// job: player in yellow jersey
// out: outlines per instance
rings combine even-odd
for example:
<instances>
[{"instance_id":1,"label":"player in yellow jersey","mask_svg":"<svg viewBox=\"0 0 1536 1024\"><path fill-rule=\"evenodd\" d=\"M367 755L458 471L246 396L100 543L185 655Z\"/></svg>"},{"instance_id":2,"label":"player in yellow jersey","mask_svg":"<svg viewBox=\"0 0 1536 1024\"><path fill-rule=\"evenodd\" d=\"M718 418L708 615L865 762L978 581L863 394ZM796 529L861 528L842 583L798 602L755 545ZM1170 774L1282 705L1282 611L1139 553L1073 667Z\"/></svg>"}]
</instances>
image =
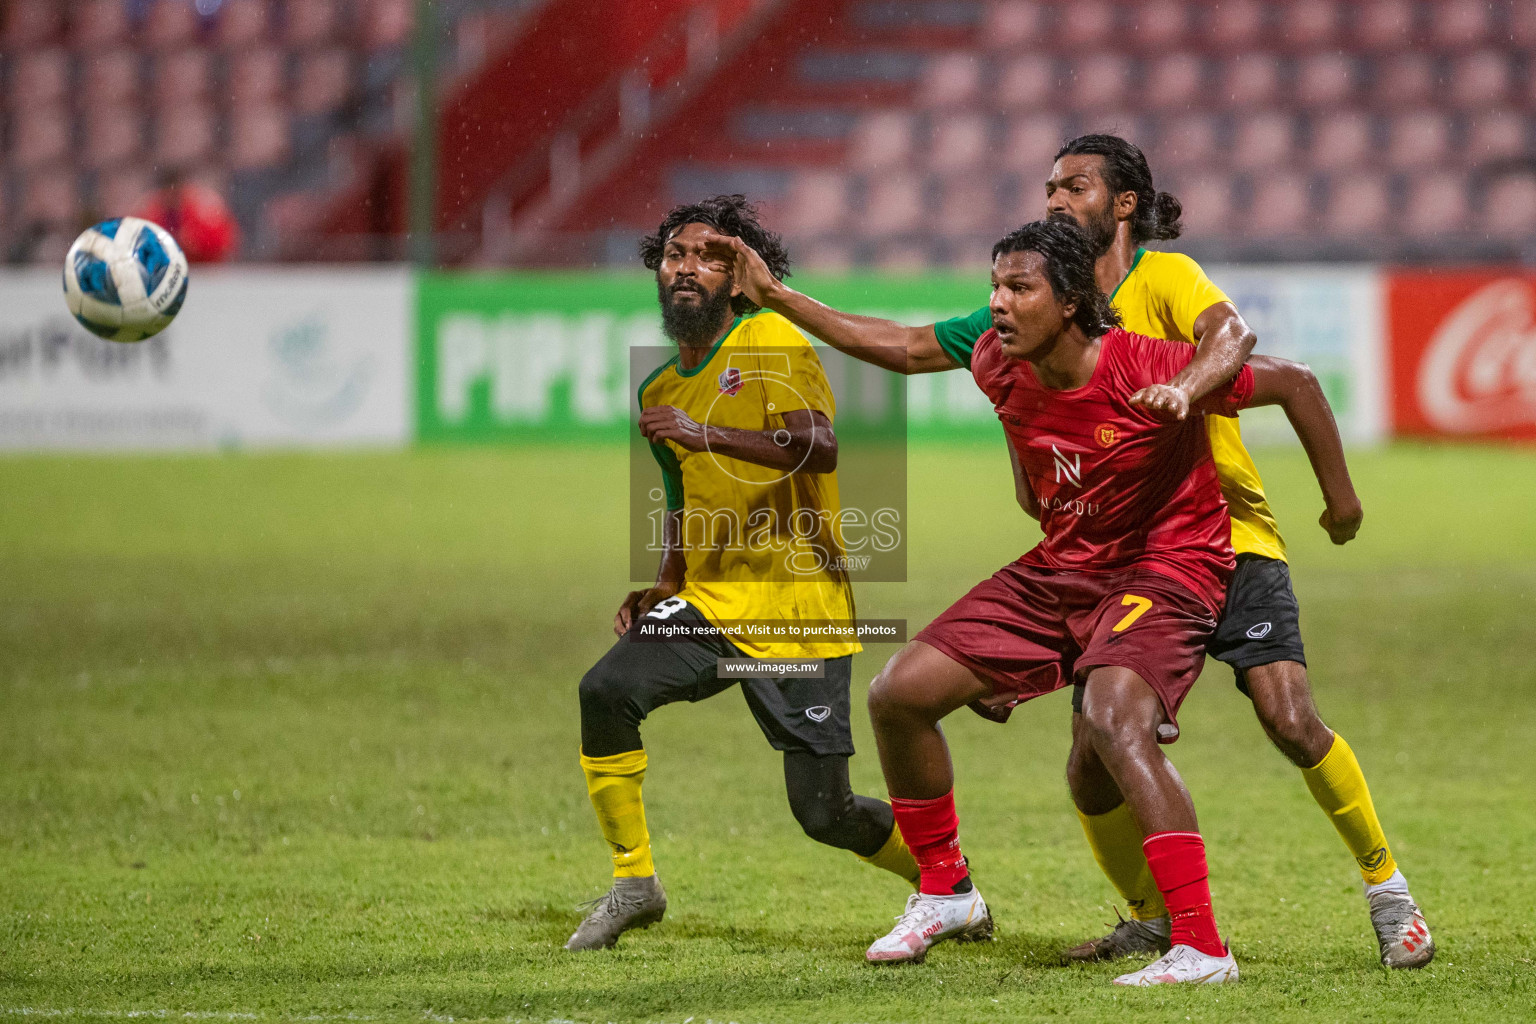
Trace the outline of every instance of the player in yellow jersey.
<instances>
[{"instance_id":1,"label":"player in yellow jersey","mask_svg":"<svg viewBox=\"0 0 1536 1024\"><path fill-rule=\"evenodd\" d=\"M1223 617L1208 646L1209 653L1233 666L1239 689L1250 697L1265 734L1300 770L1309 789L1359 865L1383 964L1394 968L1422 967L1435 953L1427 924L1391 854L1362 772L1349 745L1320 719L1311 692L1285 548L1253 462L1242 443L1237 418L1207 416L1210 443L1232 522L1232 542L1238 558ZM1074 222L1098 242L1097 280L1130 331L1197 345L1191 362L1167 383L1140 391L1131 401L1168 420L1184 419L1191 405L1237 374L1257 340L1232 303L1193 260L1182 254L1146 250L1142 243L1178 237L1181 206L1175 197L1155 190L1147 161L1138 147L1114 135L1086 135L1068 142L1058 155L1047 185L1047 216ZM1081 715L1075 712L1068 779L1093 855L1130 907L1132 919L1068 952L1071 959L1103 959L1166 950L1170 924L1141 848L1143 837L1100 761L1079 739ZM915 327L836 311L767 277L747 252L735 247L736 276L755 300L841 351L900 373L913 374L967 367L976 340L993 325L989 308L932 325ZM1353 538L1362 518L1358 508L1335 518L1325 511L1320 521L1336 544ZM1018 496L1027 513L1038 515L1026 487Z\"/></svg>"},{"instance_id":2,"label":"player in yellow jersey","mask_svg":"<svg viewBox=\"0 0 1536 1024\"><path fill-rule=\"evenodd\" d=\"M784 317L760 310L733 283L731 258L706 253L702 238L713 232L740 238L778 278L787 273L788 257L778 237L762 228L743 196L723 196L674 209L640 248L646 266L655 271L664 330L679 350L639 387L640 426L661 468L667 508L660 566L654 587L628 594L614 620L618 641L580 681L581 762L601 831L610 848L614 880L565 945L569 951L612 947L622 932L661 921L667 901L654 867L640 789L648 761L639 726L648 713L670 702L703 700L738 684L769 745L781 751L790 809L811 839L847 850L916 884L918 867L901 838L889 803L853 794L849 781L851 660L860 647L856 639L770 641L737 631L746 622L851 627L855 611L840 538L834 400L816 351ZM793 667L807 675L785 674L788 659L815 659Z\"/></svg>"}]
</instances>

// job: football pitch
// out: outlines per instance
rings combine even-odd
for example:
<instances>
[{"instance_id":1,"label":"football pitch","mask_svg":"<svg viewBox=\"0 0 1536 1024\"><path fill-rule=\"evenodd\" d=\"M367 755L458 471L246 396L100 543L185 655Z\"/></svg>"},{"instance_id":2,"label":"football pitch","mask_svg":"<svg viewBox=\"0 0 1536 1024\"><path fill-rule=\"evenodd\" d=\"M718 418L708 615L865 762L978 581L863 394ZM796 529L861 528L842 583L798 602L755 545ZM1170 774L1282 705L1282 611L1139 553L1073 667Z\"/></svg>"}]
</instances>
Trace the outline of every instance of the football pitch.
<instances>
[{"instance_id":1,"label":"football pitch","mask_svg":"<svg viewBox=\"0 0 1536 1024\"><path fill-rule=\"evenodd\" d=\"M577 680L611 642L610 619L627 588L625 455L601 448L437 449L396 454L0 459L0 1019L32 1016L673 1022L1526 1020L1536 1015L1536 450L1398 446L1351 458L1367 517L1358 542L1335 550L1315 523L1321 500L1299 452L1256 452L1289 542L1320 709L1359 753L1394 850L1435 932L1440 954L1422 973L1380 968L1354 865L1292 767L1268 745L1226 669L1212 662L1186 704L1173 757L1193 792L1210 849L1215 908L1244 972L1238 985L1131 991L1109 984L1122 966L1061 967L1060 950L1113 922L1112 892L1090 859L1063 783L1070 701L1064 693L1024 706L1001 728L962 711L949 722L964 845L999 926L995 944L937 946L924 966L877 970L861 954L900 910L907 891L897 880L802 836L786 805L780 768L738 695L664 709L648 721L646 799L669 916L606 953L567 955L559 947L610 874L578 766ZM1003 445L913 450L909 582L860 587L860 613L920 625L1039 535L1014 505ZM893 646L869 647L855 665L855 789L882 795L862 694Z\"/></svg>"}]
</instances>

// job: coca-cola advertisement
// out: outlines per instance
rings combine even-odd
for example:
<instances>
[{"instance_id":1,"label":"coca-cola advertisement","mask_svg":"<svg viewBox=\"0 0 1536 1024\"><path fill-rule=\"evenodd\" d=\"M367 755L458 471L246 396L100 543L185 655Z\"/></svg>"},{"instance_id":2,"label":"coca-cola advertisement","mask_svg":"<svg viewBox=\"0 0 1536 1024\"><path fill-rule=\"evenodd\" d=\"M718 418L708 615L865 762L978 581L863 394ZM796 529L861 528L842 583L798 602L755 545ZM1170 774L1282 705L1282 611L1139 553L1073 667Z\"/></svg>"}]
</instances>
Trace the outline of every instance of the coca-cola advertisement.
<instances>
[{"instance_id":1,"label":"coca-cola advertisement","mask_svg":"<svg viewBox=\"0 0 1536 1024\"><path fill-rule=\"evenodd\" d=\"M1484 271L1447 273L1419 272L1393 274L1389 282L1388 301L1393 429L1401 435L1478 437L1536 440L1536 274Z\"/></svg>"}]
</instances>

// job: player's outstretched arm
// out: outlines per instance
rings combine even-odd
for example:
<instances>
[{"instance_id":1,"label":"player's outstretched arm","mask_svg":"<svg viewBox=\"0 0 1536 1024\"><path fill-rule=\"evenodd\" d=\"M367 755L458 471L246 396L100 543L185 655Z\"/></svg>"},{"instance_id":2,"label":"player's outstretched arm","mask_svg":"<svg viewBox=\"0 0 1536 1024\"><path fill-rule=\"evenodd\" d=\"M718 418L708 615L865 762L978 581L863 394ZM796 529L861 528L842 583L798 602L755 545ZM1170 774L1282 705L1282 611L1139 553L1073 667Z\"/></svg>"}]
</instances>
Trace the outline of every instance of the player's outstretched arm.
<instances>
[{"instance_id":1,"label":"player's outstretched arm","mask_svg":"<svg viewBox=\"0 0 1536 1024\"><path fill-rule=\"evenodd\" d=\"M1190 407L1235 376L1251 354L1257 338L1231 302L1219 302L1205 309L1193 324L1197 346L1195 355L1187 365L1167 383L1144 388L1131 397L1131 403L1141 407L1166 422L1182 421L1187 415Z\"/></svg>"},{"instance_id":2,"label":"player's outstretched arm","mask_svg":"<svg viewBox=\"0 0 1536 1024\"><path fill-rule=\"evenodd\" d=\"M683 587L686 577L686 562L680 545L681 527L681 510L668 510L663 523L663 551L655 584L646 590L632 591L624 599L614 621L615 635L623 636L629 629L635 619L646 614L655 604L678 593Z\"/></svg>"},{"instance_id":3,"label":"player's outstretched arm","mask_svg":"<svg viewBox=\"0 0 1536 1024\"><path fill-rule=\"evenodd\" d=\"M766 467L791 472L828 473L836 470L838 451L837 439L831 423L825 414L814 410L791 410L783 414L784 428L772 431L757 431L698 423L681 410L667 405L645 409L639 421L641 432L654 444L668 439L690 451L704 451Z\"/></svg>"},{"instance_id":4,"label":"player's outstretched arm","mask_svg":"<svg viewBox=\"0 0 1536 1024\"><path fill-rule=\"evenodd\" d=\"M705 244L730 250L734 261L734 281L751 301L783 315L801 329L843 353L898 373L912 374L954 369L960 365L940 347L932 325L908 326L893 321L841 312L795 290L773 276L759 254L739 238L711 233L705 237Z\"/></svg>"},{"instance_id":5,"label":"player's outstretched arm","mask_svg":"<svg viewBox=\"0 0 1536 1024\"><path fill-rule=\"evenodd\" d=\"M1355 537L1363 519L1363 510L1350 478L1339 432L1330 406L1315 375L1306 365L1271 356L1253 356L1247 362L1253 371L1255 386L1250 406L1279 404L1284 410L1306 452L1325 499L1325 509L1319 521L1335 544L1344 544Z\"/></svg>"}]
</instances>

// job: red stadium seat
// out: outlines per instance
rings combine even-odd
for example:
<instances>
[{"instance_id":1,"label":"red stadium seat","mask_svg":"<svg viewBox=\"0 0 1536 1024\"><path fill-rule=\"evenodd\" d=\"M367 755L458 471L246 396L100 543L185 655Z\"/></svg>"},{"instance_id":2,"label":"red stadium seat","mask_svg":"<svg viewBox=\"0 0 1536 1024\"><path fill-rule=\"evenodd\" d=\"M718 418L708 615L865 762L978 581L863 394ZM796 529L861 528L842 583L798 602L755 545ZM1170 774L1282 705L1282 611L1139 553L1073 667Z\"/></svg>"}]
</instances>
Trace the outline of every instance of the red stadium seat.
<instances>
[{"instance_id":1,"label":"red stadium seat","mask_svg":"<svg viewBox=\"0 0 1536 1024\"><path fill-rule=\"evenodd\" d=\"M803 257L805 265L824 272L843 272L853 268L854 262L852 251L846 240L837 238L819 238L806 241L796 241L795 252Z\"/></svg>"},{"instance_id":2,"label":"red stadium seat","mask_svg":"<svg viewBox=\"0 0 1536 1024\"><path fill-rule=\"evenodd\" d=\"M1148 70L1145 83L1140 91L1140 99L1146 106L1157 109L1187 109L1201 99L1205 80L1204 62L1196 55L1189 53L1177 53L1154 60Z\"/></svg>"},{"instance_id":3,"label":"red stadium seat","mask_svg":"<svg viewBox=\"0 0 1536 1024\"><path fill-rule=\"evenodd\" d=\"M1066 0L1056 5L1056 28L1051 38L1072 50L1097 47L1111 43L1116 26L1115 6L1103 0Z\"/></svg>"},{"instance_id":4,"label":"red stadium seat","mask_svg":"<svg viewBox=\"0 0 1536 1024\"><path fill-rule=\"evenodd\" d=\"M1478 223L1483 231L1494 236L1527 240L1536 230L1536 174L1522 172L1500 176L1485 190L1483 207Z\"/></svg>"},{"instance_id":5,"label":"red stadium seat","mask_svg":"<svg viewBox=\"0 0 1536 1024\"><path fill-rule=\"evenodd\" d=\"M1272 111L1249 115L1238 123L1234 139L1230 149L1232 166L1244 169L1264 169L1291 162L1295 145L1295 128L1291 115Z\"/></svg>"},{"instance_id":6,"label":"red stadium seat","mask_svg":"<svg viewBox=\"0 0 1536 1024\"><path fill-rule=\"evenodd\" d=\"M339 30L339 14L335 0L291 0L284 7L284 41L291 47L309 47L325 45L335 39Z\"/></svg>"},{"instance_id":7,"label":"red stadium seat","mask_svg":"<svg viewBox=\"0 0 1536 1024\"><path fill-rule=\"evenodd\" d=\"M917 91L918 105L929 107L950 107L968 104L974 101L980 88L981 62L976 53L961 51L939 55L929 60Z\"/></svg>"},{"instance_id":8,"label":"red stadium seat","mask_svg":"<svg viewBox=\"0 0 1536 1024\"><path fill-rule=\"evenodd\" d=\"M262 2L226 2L220 9L214 31L217 43L228 50L233 51L261 43L270 37L270 26L271 4Z\"/></svg>"},{"instance_id":9,"label":"red stadium seat","mask_svg":"<svg viewBox=\"0 0 1536 1024\"><path fill-rule=\"evenodd\" d=\"M153 188L153 183L147 171L138 167L118 167L103 170L98 178L96 190L97 206L107 215L116 215L137 208Z\"/></svg>"},{"instance_id":10,"label":"red stadium seat","mask_svg":"<svg viewBox=\"0 0 1536 1024\"><path fill-rule=\"evenodd\" d=\"M1390 122L1386 159L1391 166L1409 168L1425 167L1439 163L1447 157L1449 150L1451 127L1449 119L1445 114L1428 109L1396 115Z\"/></svg>"},{"instance_id":11,"label":"red stadium seat","mask_svg":"<svg viewBox=\"0 0 1536 1024\"><path fill-rule=\"evenodd\" d=\"M996 191L996 180L993 175L979 171L975 173L954 176L945 180L940 187L939 211L932 227L937 232L951 237L990 232L1000 235L998 228L1000 222Z\"/></svg>"},{"instance_id":12,"label":"red stadium seat","mask_svg":"<svg viewBox=\"0 0 1536 1024\"><path fill-rule=\"evenodd\" d=\"M1310 190L1308 182L1301 175L1289 172L1276 172L1257 179L1243 225L1243 233L1260 236L1287 236L1301 233L1311 228L1313 219L1311 211Z\"/></svg>"},{"instance_id":13,"label":"red stadium seat","mask_svg":"<svg viewBox=\"0 0 1536 1024\"><path fill-rule=\"evenodd\" d=\"M847 177L842 172L826 170L804 170L796 173L791 180L784 203L784 230L792 235L810 236L840 233L848 223L849 185Z\"/></svg>"},{"instance_id":14,"label":"red stadium seat","mask_svg":"<svg viewBox=\"0 0 1536 1024\"><path fill-rule=\"evenodd\" d=\"M1057 74L1052 58L1040 55L1031 55L1012 60L1004 66L997 88L996 100L1003 108L1036 111L1054 96L1057 86Z\"/></svg>"},{"instance_id":15,"label":"red stadium seat","mask_svg":"<svg viewBox=\"0 0 1536 1024\"><path fill-rule=\"evenodd\" d=\"M1528 3L1514 3L1508 11L1508 20L1509 38L1516 46L1528 48L1536 45L1536 6Z\"/></svg>"},{"instance_id":16,"label":"red stadium seat","mask_svg":"<svg viewBox=\"0 0 1536 1024\"><path fill-rule=\"evenodd\" d=\"M1266 27L1266 12L1264 4L1257 0L1230 0L1222 3L1203 6L1201 12L1209 41L1219 48L1251 46L1258 42Z\"/></svg>"},{"instance_id":17,"label":"red stadium seat","mask_svg":"<svg viewBox=\"0 0 1536 1024\"><path fill-rule=\"evenodd\" d=\"M991 48L1004 49L1021 47L1039 42L1045 32L1044 6L1036 0L994 0L987 10L981 34L982 44Z\"/></svg>"},{"instance_id":18,"label":"red stadium seat","mask_svg":"<svg viewBox=\"0 0 1536 1024\"><path fill-rule=\"evenodd\" d=\"M1331 0L1296 0L1276 6L1280 37L1292 47L1303 49L1317 48L1329 44L1339 36L1339 7Z\"/></svg>"},{"instance_id":19,"label":"red stadium seat","mask_svg":"<svg viewBox=\"0 0 1536 1024\"><path fill-rule=\"evenodd\" d=\"M1212 100L1240 108L1271 106L1280 94L1280 59L1272 53L1251 52L1225 61L1221 70L1219 83Z\"/></svg>"},{"instance_id":20,"label":"red stadium seat","mask_svg":"<svg viewBox=\"0 0 1536 1024\"><path fill-rule=\"evenodd\" d=\"M864 211L859 223L864 234L874 237L911 233L923 226L925 207L922 184L915 175L903 170L879 175L869 182Z\"/></svg>"},{"instance_id":21,"label":"red stadium seat","mask_svg":"<svg viewBox=\"0 0 1536 1024\"><path fill-rule=\"evenodd\" d=\"M1348 103L1354 99L1357 71L1354 58L1342 52L1327 52L1309 55L1298 63L1293 97L1299 104L1311 107L1334 107Z\"/></svg>"},{"instance_id":22,"label":"red stadium seat","mask_svg":"<svg viewBox=\"0 0 1536 1024\"><path fill-rule=\"evenodd\" d=\"M1437 172L1412 179L1398 225L1399 229L1410 235L1433 236L1465 231L1469 228L1468 184L1464 176L1451 172Z\"/></svg>"},{"instance_id":23,"label":"red stadium seat","mask_svg":"<svg viewBox=\"0 0 1536 1024\"><path fill-rule=\"evenodd\" d=\"M157 106L167 107L183 103L193 103L208 97L212 88L212 70L210 52L200 48L189 48L180 50L164 52L155 57L151 70L152 97Z\"/></svg>"},{"instance_id":24,"label":"red stadium seat","mask_svg":"<svg viewBox=\"0 0 1536 1024\"><path fill-rule=\"evenodd\" d=\"M1210 237L1241 234L1243 226L1234 219L1234 189L1232 180L1227 175L1202 173L1180 178L1174 184L1174 193L1181 201L1183 208L1182 221L1186 235Z\"/></svg>"},{"instance_id":25,"label":"red stadium seat","mask_svg":"<svg viewBox=\"0 0 1536 1024\"><path fill-rule=\"evenodd\" d=\"M1056 154L1067 139L1065 127L1059 118L1044 114L1017 117L1010 122L1001 155L1001 166L1024 173L1026 182L1045 181ZM1026 185L1026 194L1030 189L1031 185Z\"/></svg>"},{"instance_id":26,"label":"red stadium seat","mask_svg":"<svg viewBox=\"0 0 1536 1024\"><path fill-rule=\"evenodd\" d=\"M139 152L143 142L142 114L130 104L120 103L93 105L84 110L82 138L82 151L84 166L97 170L115 167L134 158Z\"/></svg>"},{"instance_id":27,"label":"red stadium seat","mask_svg":"<svg viewBox=\"0 0 1536 1024\"><path fill-rule=\"evenodd\" d=\"M228 166L233 170L256 170L275 166L288 158L290 143L288 117L283 110L275 106L248 108L234 111L230 120L230 135L228 151Z\"/></svg>"},{"instance_id":28,"label":"red stadium seat","mask_svg":"<svg viewBox=\"0 0 1536 1024\"><path fill-rule=\"evenodd\" d=\"M1074 59L1069 63L1065 87L1059 94L1059 98L1072 108L1091 112L1120 104L1126 98L1131 72L1129 61L1118 54L1099 54Z\"/></svg>"},{"instance_id":29,"label":"red stadium seat","mask_svg":"<svg viewBox=\"0 0 1536 1024\"><path fill-rule=\"evenodd\" d=\"M1371 119L1361 111L1343 110L1321 115L1313 124L1309 149L1310 162L1314 167L1332 169L1366 166L1374 162L1374 143Z\"/></svg>"},{"instance_id":30,"label":"red stadium seat","mask_svg":"<svg viewBox=\"0 0 1536 1024\"><path fill-rule=\"evenodd\" d=\"M1436 47L1455 48L1475 46L1485 41L1491 33L1491 9L1493 5L1485 0L1439 0L1427 6L1430 14L1429 38Z\"/></svg>"},{"instance_id":31,"label":"red stadium seat","mask_svg":"<svg viewBox=\"0 0 1536 1024\"><path fill-rule=\"evenodd\" d=\"M353 72L350 54L345 50L333 49L305 55L300 62L293 92L294 106L297 113L308 115L329 113L341 107L352 93L354 88Z\"/></svg>"},{"instance_id":32,"label":"red stadium seat","mask_svg":"<svg viewBox=\"0 0 1536 1024\"><path fill-rule=\"evenodd\" d=\"M257 47L234 54L229 63L228 94L233 106L248 106L268 103L283 92L286 73L286 58L284 52L272 47Z\"/></svg>"},{"instance_id":33,"label":"red stadium seat","mask_svg":"<svg viewBox=\"0 0 1536 1024\"><path fill-rule=\"evenodd\" d=\"M1218 152L1219 138L1217 122L1213 116L1204 114L1190 114L1164 121L1154 151L1156 155L1155 166L1191 167L1211 162Z\"/></svg>"},{"instance_id":34,"label":"red stadium seat","mask_svg":"<svg viewBox=\"0 0 1536 1024\"><path fill-rule=\"evenodd\" d=\"M155 126L155 162L173 168L186 169L209 158L215 150L217 117L212 108L204 103L186 103L176 102L159 108Z\"/></svg>"},{"instance_id":35,"label":"red stadium seat","mask_svg":"<svg viewBox=\"0 0 1536 1024\"><path fill-rule=\"evenodd\" d=\"M1381 234L1387 230L1391 213L1390 193L1385 176L1370 172L1358 172L1334 177L1320 227L1335 237L1367 236Z\"/></svg>"},{"instance_id":36,"label":"red stadium seat","mask_svg":"<svg viewBox=\"0 0 1536 1024\"><path fill-rule=\"evenodd\" d=\"M6 90L7 105L15 111L63 102L68 92L70 69L68 55L61 49L49 48L21 53L16 60L14 75L11 87Z\"/></svg>"},{"instance_id":37,"label":"red stadium seat","mask_svg":"<svg viewBox=\"0 0 1536 1024\"><path fill-rule=\"evenodd\" d=\"M159 49L175 49L195 43L199 30L199 19L194 4L182 0L156 0L150 5L144 24L141 38L152 47Z\"/></svg>"},{"instance_id":38,"label":"red stadium seat","mask_svg":"<svg viewBox=\"0 0 1536 1024\"><path fill-rule=\"evenodd\" d=\"M1511 56L1501 51L1483 50L1464 55L1455 61L1449 79L1451 100L1460 107L1485 109L1500 104L1508 98L1511 82Z\"/></svg>"},{"instance_id":39,"label":"red stadium seat","mask_svg":"<svg viewBox=\"0 0 1536 1024\"><path fill-rule=\"evenodd\" d=\"M1463 150L1465 161L1472 165L1511 160L1528 154L1531 134L1527 116L1515 111L1506 109L1483 111L1472 121L1467 142Z\"/></svg>"},{"instance_id":40,"label":"red stadium seat","mask_svg":"<svg viewBox=\"0 0 1536 1024\"><path fill-rule=\"evenodd\" d=\"M902 240L885 242L877 246L874 264L878 269L896 273L914 274L930 269L933 262L929 246L923 242Z\"/></svg>"},{"instance_id":41,"label":"red stadium seat","mask_svg":"<svg viewBox=\"0 0 1536 1024\"><path fill-rule=\"evenodd\" d=\"M942 118L934 126L928 149L928 163L932 169L941 172L952 172L982 165L991 149L991 126L987 117L981 114L971 113L950 115Z\"/></svg>"},{"instance_id":42,"label":"red stadium seat","mask_svg":"<svg viewBox=\"0 0 1536 1024\"><path fill-rule=\"evenodd\" d=\"M1439 91L1436 73L1429 56L1419 52L1408 52L1380 58L1375 63L1373 76L1372 97L1375 103L1390 108L1417 107L1432 103L1437 99Z\"/></svg>"},{"instance_id":43,"label":"red stadium seat","mask_svg":"<svg viewBox=\"0 0 1536 1024\"><path fill-rule=\"evenodd\" d=\"M81 0L72 5L72 18L69 36L71 44L76 50L85 53L120 44L132 33L128 17L128 5L121 0Z\"/></svg>"},{"instance_id":44,"label":"red stadium seat","mask_svg":"<svg viewBox=\"0 0 1536 1024\"><path fill-rule=\"evenodd\" d=\"M410 38L413 21L413 0L365 0L361 20L364 45L373 50L402 48Z\"/></svg>"},{"instance_id":45,"label":"red stadium seat","mask_svg":"<svg viewBox=\"0 0 1536 1024\"><path fill-rule=\"evenodd\" d=\"M57 40L62 33L64 4L59 0L25 0L25 2L7 4L0 12L4 17L4 29L0 36L6 48L16 52L48 44Z\"/></svg>"},{"instance_id":46,"label":"red stadium seat","mask_svg":"<svg viewBox=\"0 0 1536 1024\"><path fill-rule=\"evenodd\" d=\"M1189 29L1190 5L1176 0L1146 0L1127 8L1128 23L1121 28L1129 43L1147 53L1162 52L1179 48L1186 43Z\"/></svg>"},{"instance_id":47,"label":"red stadium seat","mask_svg":"<svg viewBox=\"0 0 1536 1024\"><path fill-rule=\"evenodd\" d=\"M12 164L20 169L31 169L63 162L70 151L72 121L68 108L51 105L18 109L13 116L12 142L8 155Z\"/></svg>"},{"instance_id":48,"label":"red stadium seat","mask_svg":"<svg viewBox=\"0 0 1536 1024\"><path fill-rule=\"evenodd\" d=\"M1354 22L1354 38L1358 44L1368 50L1379 51L1390 51L1403 49L1411 43L1415 26L1415 8L1412 0L1371 0L1356 7Z\"/></svg>"},{"instance_id":49,"label":"red stadium seat","mask_svg":"<svg viewBox=\"0 0 1536 1024\"><path fill-rule=\"evenodd\" d=\"M27 175L17 220L30 223L73 226L78 222L80 214L79 195L74 174L68 166L57 165L34 169Z\"/></svg>"},{"instance_id":50,"label":"red stadium seat","mask_svg":"<svg viewBox=\"0 0 1536 1024\"><path fill-rule=\"evenodd\" d=\"M137 103L140 98L140 59L137 52L125 49L83 54L81 60L82 101L80 105L83 110L96 106L111 107L126 103Z\"/></svg>"},{"instance_id":51,"label":"red stadium seat","mask_svg":"<svg viewBox=\"0 0 1536 1024\"><path fill-rule=\"evenodd\" d=\"M878 170L907 164L912 154L915 125L915 116L908 111L892 109L877 111L862 117L849 137L847 157L849 165L857 169Z\"/></svg>"}]
</instances>

